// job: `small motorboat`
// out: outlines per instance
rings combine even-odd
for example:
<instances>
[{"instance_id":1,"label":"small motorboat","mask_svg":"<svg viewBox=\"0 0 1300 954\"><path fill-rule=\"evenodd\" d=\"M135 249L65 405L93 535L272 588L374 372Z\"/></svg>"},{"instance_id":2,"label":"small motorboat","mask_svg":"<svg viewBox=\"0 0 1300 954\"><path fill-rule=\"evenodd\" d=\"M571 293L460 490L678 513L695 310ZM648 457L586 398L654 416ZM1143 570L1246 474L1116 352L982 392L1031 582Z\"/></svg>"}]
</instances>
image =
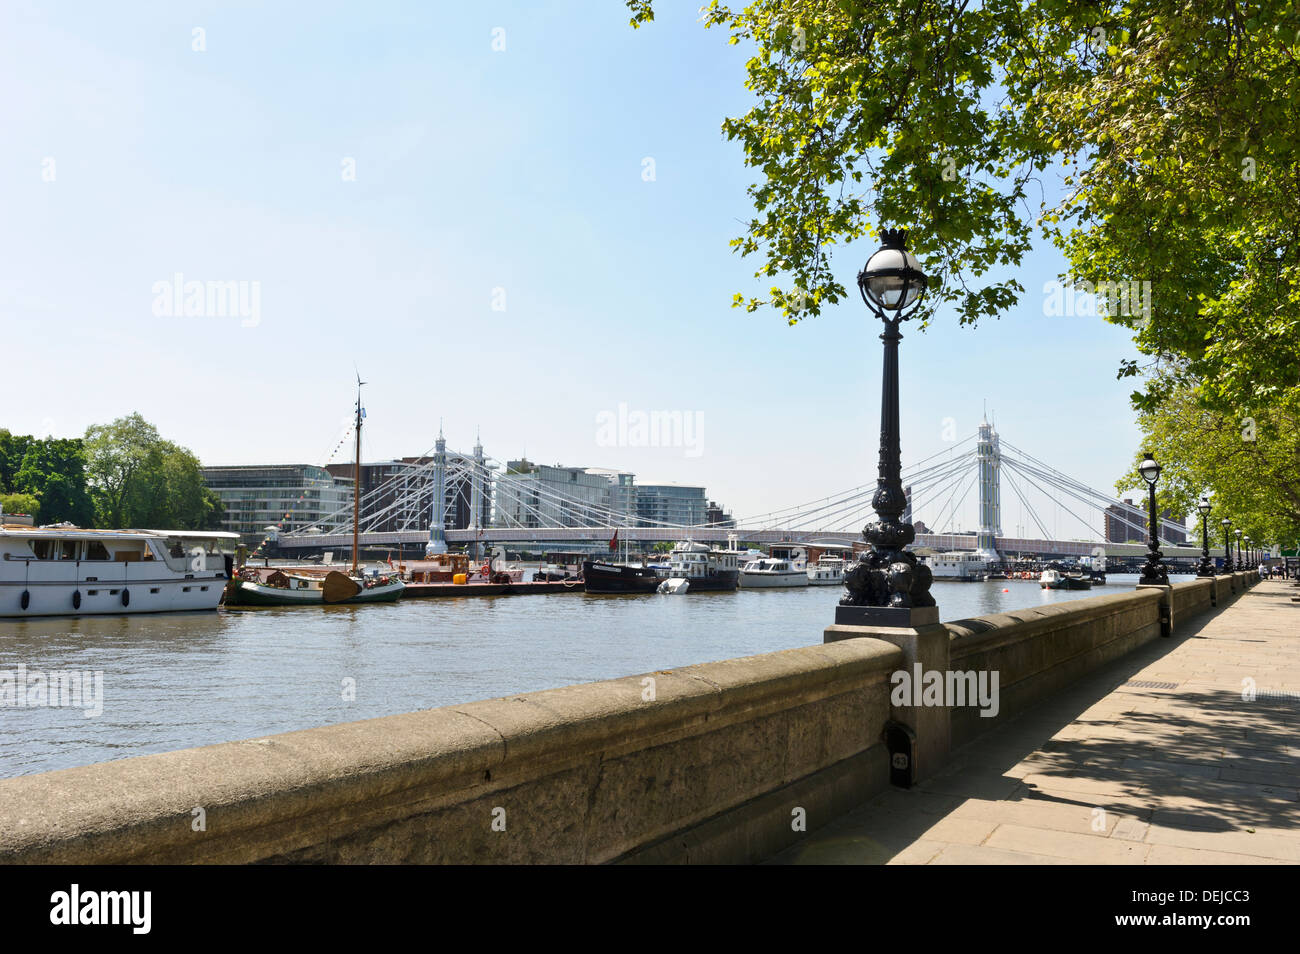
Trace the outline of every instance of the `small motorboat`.
<instances>
[{"instance_id":1,"label":"small motorboat","mask_svg":"<svg viewBox=\"0 0 1300 954\"><path fill-rule=\"evenodd\" d=\"M657 592L662 595L682 595L688 593L690 585L690 580L683 578L669 578L662 580L657 589Z\"/></svg>"}]
</instances>

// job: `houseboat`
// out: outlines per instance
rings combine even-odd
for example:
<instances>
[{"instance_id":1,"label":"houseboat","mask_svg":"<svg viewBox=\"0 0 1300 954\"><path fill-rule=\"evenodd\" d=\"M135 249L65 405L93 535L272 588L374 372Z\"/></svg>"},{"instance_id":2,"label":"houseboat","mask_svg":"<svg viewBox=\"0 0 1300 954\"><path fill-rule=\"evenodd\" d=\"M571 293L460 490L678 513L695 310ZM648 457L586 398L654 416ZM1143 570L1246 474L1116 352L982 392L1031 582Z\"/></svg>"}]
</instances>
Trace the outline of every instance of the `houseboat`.
<instances>
[{"instance_id":1,"label":"houseboat","mask_svg":"<svg viewBox=\"0 0 1300 954\"><path fill-rule=\"evenodd\" d=\"M810 564L806 569L809 585L820 586L829 586L842 585L847 564L843 556L835 553L824 553L815 564Z\"/></svg>"},{"instance_id":2,"label":"houseboat","mask_svg":"<svg viewBox=\"0 0 1300 954\"><path fill-rule=\"evenodd\" d=\"M715 591L735 591L739 584L739 568L734 554L712 549L708 545L686 541L676 545L670 555L669 566L666 571L660 570L661 579L676 580L685 580L690 584L686 592L693 593Z\"/></svg>"},{"instance_id":3,"label":"houseboat","mask_svg":"<svg viewBox=\"0 0 1300 954\"><path fill-rule=\"evenodd\" d=\"M582 563L582 576L586 593L602 594L654 593L663 580L654 567L647 565L616 564L602 561L587 560Z\"/></svg>"},{"instance_id":4,"label":"houseboat","mask_svg":"<svg viewBox=\"0 0 1300 954\"><path fill-rule=\"evenodd\" d=\"M934 580L975 582L984 580L989 571L989 561L975 551L948 551L934 553L920 557L921 561L930 568Z\"/></svg>"},{"instance_id":5,"label":"houseboat","mask_svg":"<svg viewBox=\"0 0 1300 954\"><path fill-rule=\"evenodd\" d=\"M0 529L0 617L115 615L216 609L232 569L232 552L239 539L235 533L150 530L92 530L65 524L41 527L5 524Z\"/></svg>"}]
</instances>

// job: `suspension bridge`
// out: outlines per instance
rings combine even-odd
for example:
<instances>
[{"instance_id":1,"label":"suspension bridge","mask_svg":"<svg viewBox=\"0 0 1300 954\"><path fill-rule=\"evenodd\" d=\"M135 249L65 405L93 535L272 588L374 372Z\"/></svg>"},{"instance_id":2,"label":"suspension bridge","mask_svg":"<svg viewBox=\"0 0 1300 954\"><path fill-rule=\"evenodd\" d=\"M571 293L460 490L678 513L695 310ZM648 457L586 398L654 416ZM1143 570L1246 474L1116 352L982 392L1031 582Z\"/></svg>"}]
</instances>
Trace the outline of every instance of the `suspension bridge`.
<instances>
[{"instance_id":1,"label":"suspension bridge","mask_svg":"<svg viewBox=\"0 0 1300 954\"><path fill-rule=\"evenodd\" d=\"M469 453L449 451L441 434L434 447L412 462L398 467L362 495L357 522L361 548L442 553L451 545L561 544L580 547L606 543L617 532L618 541L639 545L669 541L772 543L853 543L861 540L861 527L876 518L870 502L877 488L874 480L827 497L721 523L678 524L637 514L633 487L609 480L608 487L569 486L543 480L537 471L521 472L485 455L480 443ZM1048 558L1092 555L1099 546L1113 559L1136 558L1146 553L1147 520L1142 510L1094 489L1003 439L986 420L974 434L904 470L911 514L934 513L937 532L918 533L913 549L974 550L992 561L1027 554ZM352 544L353 508L350 503L314 523L276 534L272 545L287 554L349 550ZM1040 536L1002 534L1002 485L1004 481ZM1078 525L1079 538L1055 539L1034 500L1050 502ZM1189 530L1176 520L1162 519L1162 551L1170 558L1199 558L1201 548L1164 539L1169 533L1186 534ZM947 532L972 493L978 495L978 531ZM1105 540L1106 527L1116 525L1129 529L1137 540L1117 543Z\"/></svg>"}]
</instances>

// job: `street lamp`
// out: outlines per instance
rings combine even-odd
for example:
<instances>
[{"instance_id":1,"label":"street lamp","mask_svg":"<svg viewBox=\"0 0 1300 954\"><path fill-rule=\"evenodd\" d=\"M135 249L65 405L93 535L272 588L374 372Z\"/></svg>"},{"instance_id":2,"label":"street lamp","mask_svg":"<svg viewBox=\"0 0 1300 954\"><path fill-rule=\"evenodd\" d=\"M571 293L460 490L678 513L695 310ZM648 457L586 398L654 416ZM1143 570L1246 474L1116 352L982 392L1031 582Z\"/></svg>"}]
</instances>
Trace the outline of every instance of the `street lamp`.
<instances>
[{"instance_id":1,"label":"street lamp","mask_svg":"<svg viewBox=\"0 0 1300 954\"><path fill-rule=\"evenodd\" d=\"M1198 577L1212 577L1216 575L1209 554L1208 531L1208 516L1212 510L1212 506L1207 496L1202 496L1197 506L1202 518L1203 543L1201 560L1197 572Z\"/></svg>"},{"instance_id":2,"label":"street lamp","mask_svg":"<svg viewBox=\"0 0 1300 954\"><path fill-rule=\"evenodd\" d=\"M1250 537L1247 535L1242 538L1245 544L1245 553L1246 555L1244 568L1248 569L1255 565L1253 555L1253 549Z\"/></svg>"},{"instance_id":3,"label":"street lamp","mask_svg":"<svg viewBox=\"0 0 1300 954\"><path fill-rule=\"evenodd\" d=\"M1224 559L1223 570L1224 574L1231 574L1232 568L1230 531L1232 522L1230 518L1224 517L1221 522L1224 534Z\"/></svg>"},{"instance_id":4,"label":"street lamp","mask_svg":"<svg viewBox=\"0 0 1300 954\"><path fill-rule=\"evenodd\" d=\"M1236 537L1236 571L1240 572L1243 568L1243 564L1241 554L1241 543L1243 532L1239 527L1233 531Z\"/></svg>"},{"instance_id":5,"label":"street lamp","mask_svg":"<svg viewBox=\"0 0 1300 954\"><path fill-rule=\"evenodd\" d=\"M1144 458L1138 468L1140 474L1149 486L1149 536L1147 560L1142 569L1139 585L1169 585L1168 577L1166 568L1161 561L1162 554L1159 548L1159 530L1155 486L1162 468L1154 460L1150 452L1144 452Z\"/></svg>"},{"instance_id":6,"label":"street lamp","mask_svg":"<svg viewBox=\"0 0 1300 954\"><path fill-rule=\"evenodd\" d=\"M916 539L913 525L902 521L907 502L901 480L898 349L901 323L912 316L929 283L915 256L906 249L907 230L882 230L882 247L869 257L857 279L861 297L871 312L885 324L881 337L884 347L878 481L872 504L878 519L863 528L863 537L871 546L845 574L846 592L836 610L836 623L911 625L913 618L912 609L936 606L930 591L932 572L904 548Z\"/></svg>"}]
</instances>

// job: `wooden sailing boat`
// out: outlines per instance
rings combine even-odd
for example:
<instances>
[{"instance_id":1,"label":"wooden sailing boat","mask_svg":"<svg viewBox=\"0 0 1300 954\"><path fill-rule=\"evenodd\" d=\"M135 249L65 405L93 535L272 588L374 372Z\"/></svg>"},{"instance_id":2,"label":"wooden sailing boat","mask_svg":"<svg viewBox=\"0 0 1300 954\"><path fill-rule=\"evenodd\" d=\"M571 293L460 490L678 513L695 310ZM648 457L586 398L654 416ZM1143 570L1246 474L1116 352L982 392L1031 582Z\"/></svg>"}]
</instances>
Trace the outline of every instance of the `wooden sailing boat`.
<instances>
[{"instance_id":1,"label":"wooden sailing boat","mask_svg":"<svg viewBox=\"0 0 1300 954\"><path fill-rule=\"evenodd\" d=\"M396 601L403 594L405 585L396 573L368 577L362 572L359 562L359 530L361 431L364 413L361 403L360 388L364 383L359 378L355 414L355 445L352 562L350 572L306 570L276 571L264 578L244 579L227 597L226 604L287 606L292 605L329 605Z\"/></svg>"}]
</instances>

